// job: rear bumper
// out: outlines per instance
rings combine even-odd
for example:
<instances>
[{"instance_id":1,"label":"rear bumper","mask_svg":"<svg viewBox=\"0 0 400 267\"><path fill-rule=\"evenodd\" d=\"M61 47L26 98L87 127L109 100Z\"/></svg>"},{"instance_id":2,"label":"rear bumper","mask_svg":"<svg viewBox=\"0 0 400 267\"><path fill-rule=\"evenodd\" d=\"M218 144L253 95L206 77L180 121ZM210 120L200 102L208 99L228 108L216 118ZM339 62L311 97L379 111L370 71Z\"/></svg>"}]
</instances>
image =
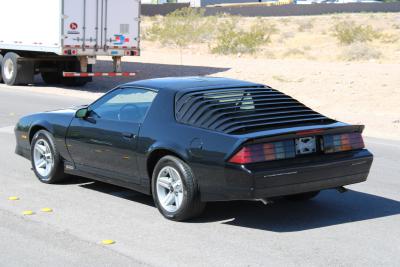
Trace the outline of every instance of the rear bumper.
<instances>
[{"instance_id":1,"label":"rear bumper","mask_svg":"<svg viewBox=\"0 0 400 267\"><path fill-rule=\"evenodd\" d=\"M327 155L310 160L308 159L302 159L294 161L264 163L263 165L251 166L228 166L224 172L224 180L217 189L211 190L201 196L204 201L235 200L246 200L275 197L328 189L351 184L362 182L366 180L370 170L373 160L373 156L368 150L364 149L363 150Z\"/></svg>"}]
</instances>

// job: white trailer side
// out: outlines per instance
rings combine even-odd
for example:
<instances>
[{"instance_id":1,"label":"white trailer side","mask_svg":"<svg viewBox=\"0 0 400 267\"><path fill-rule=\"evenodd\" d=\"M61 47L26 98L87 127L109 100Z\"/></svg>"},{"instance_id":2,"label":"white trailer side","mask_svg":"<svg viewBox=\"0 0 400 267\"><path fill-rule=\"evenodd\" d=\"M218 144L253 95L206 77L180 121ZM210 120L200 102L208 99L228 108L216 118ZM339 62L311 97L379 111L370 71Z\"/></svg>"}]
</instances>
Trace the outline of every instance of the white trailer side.
<instances>
[{"instance_id":1,"label":"white trailer side","mask_svg":"<svg viewBox=\"0 0 400 267\"><path fill-rule=\"evenodd\" d=\"M71 79L77 81L77 77L100 76L90 73L91 65L95 63L96 56L105 55L112 56L114 60L114 72L121 72L120 65L122 56L136 56L140 54L139 44L140 0L4 0L0 0L2 11L0 18L0 62L1 67L0 83L2 78L8 84L25 84L33 81L33 75L41 73L45 81L50 83L59 82L66 77L76 77ZM20 77L15 77L15 71L19 72ZM11 73L11 67L15 70Z\"/></svg>"}]
</instances>

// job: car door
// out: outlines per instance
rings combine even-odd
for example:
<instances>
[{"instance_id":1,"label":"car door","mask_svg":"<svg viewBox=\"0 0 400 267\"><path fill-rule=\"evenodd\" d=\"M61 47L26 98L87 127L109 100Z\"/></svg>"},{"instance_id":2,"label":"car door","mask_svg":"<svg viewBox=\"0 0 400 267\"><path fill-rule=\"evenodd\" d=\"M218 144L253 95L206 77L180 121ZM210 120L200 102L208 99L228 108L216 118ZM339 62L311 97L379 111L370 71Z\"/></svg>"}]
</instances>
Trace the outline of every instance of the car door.
<instances>
[{"instance_id":1,"label":"car door","mask_svg":"<svg viewBox=\"0 0 400 267\"><path fill-rule=\"evenodd\" d=\"M155 96L156 92L150 90L131 88L121 88L112 91L88 107L88 115L84 118L74 118L71 123L67 133L66 140L67 147L76 167L80 170L127 182L140 183L137 165L137 143L140 127Z\"/></svg>"}]
</instances>

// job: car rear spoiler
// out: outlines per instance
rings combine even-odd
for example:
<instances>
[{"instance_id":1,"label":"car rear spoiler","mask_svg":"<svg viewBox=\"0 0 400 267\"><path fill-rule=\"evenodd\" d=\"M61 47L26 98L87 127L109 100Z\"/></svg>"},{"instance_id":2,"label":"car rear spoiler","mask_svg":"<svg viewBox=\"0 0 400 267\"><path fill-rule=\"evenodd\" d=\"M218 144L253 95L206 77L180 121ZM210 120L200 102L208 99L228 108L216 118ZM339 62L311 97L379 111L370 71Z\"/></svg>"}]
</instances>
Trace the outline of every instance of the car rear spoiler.
<instances>
[{"instance_id":1,"label":"car rear spoiler","mask_svg":"<svg viewBox=\"0 0 400 267\"><path fill-rule=\"evenodd\" d=\"M301 137L320 135L347 133L357 132L362 133L365 127L364 125L351 125L340 122L326 125L303 126L301 127L285 128L263 131L239 135L236 143L233 147L232 150L227 153L227 158L228 158L244 145L273 142L283 140L293 139Z\"/></svg>"},{"instance_id":2,"label":"car rear spoiler","mask_svg":"<svg viewBox=\"0 0 400 267\"><path fill-rule=\"evenodd\" d=\"M252 133L243 135L241 139L241 144L246 143L246 144L275 141L287 139L296 138L304 136L323 135L329 134L348 133L357 132L362 133L365 127L364 125L351 125L340 122L326 125L315 125L307 127L298 127L277 129L269 131L265 131Z\"/></svg>"}]
</instances>

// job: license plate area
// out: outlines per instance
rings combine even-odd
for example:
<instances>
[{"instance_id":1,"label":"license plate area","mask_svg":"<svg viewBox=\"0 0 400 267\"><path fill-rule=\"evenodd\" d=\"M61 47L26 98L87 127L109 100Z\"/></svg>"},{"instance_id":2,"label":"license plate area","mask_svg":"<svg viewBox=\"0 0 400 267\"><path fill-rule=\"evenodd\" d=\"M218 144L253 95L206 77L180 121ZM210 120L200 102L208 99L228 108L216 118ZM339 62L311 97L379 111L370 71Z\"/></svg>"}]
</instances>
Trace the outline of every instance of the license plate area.
<instances>
[{"instance_id":1,"label":"license plate area","mask_svg":"<svg viewBox=\"0 0 400 267\"><path fill-rule=\"evenodd\" d=\"M296 154L299 155L304 155L314 153L316 152L316 138L314 137L301 137L303 138L298 138L295 140L296 146Z\"/></svg>"}]
</instances>

